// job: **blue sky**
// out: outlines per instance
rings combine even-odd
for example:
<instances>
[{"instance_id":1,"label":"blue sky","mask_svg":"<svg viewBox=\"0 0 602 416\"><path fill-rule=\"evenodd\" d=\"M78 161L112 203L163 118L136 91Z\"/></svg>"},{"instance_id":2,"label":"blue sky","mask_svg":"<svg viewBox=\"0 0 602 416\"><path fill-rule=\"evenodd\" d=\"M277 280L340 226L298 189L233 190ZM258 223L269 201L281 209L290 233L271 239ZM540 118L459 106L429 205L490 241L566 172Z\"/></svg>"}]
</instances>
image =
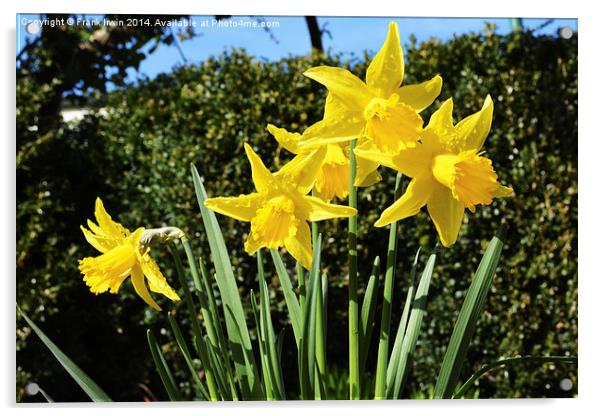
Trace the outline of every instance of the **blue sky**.
<instances>
[{"instance_id":1,"label":"blue sky","mask_svg":"<svg viewBox=\"0 0 602 416\"><path fill-rule=\"evenodd\" d=\"M198 63L212 55L216 55L232 47L241 47L257 57L269 60L274 60L291 55L303 55L310 52L310 44L309 35L304 17L300 16L274 17L265 16L260 19L272 25L269 35L262 27L229 27L233 24L258 22L256 18L238 16L225 21L226 26L216 24L212 16L195 16L190 19L196 26L193 30L201 35L180 43L181 53L176 46L161 45L141 63L139 70L129 70L129 81L133 81L140 76L154 78L158 73L169 72L174 66L184 63L183 55L188 63ZM374 54L380 47L386 35L388 22L394 20L398 23L402 44L408 44L411 33L420 41L435 37L444 40L451 39L456 33L481 32L487 22L496 24L498 33L503 34L511 31L510 19L490 18L398 18L376 17L318 17L319 27L325 27L333 38L325 34L323 41L325 49L336 53L359 54L366 50ZM543 34L556 34L559 28L569 26L573 31L577 31L577 19L554 19L554 21L537 32ZM38 18L38 15L17 15L17 54L27 37L32 38L25 30L27 19ZM528 29L537 28L549 19L523 19L523 26Z\"/></svg>"}]
</instances>

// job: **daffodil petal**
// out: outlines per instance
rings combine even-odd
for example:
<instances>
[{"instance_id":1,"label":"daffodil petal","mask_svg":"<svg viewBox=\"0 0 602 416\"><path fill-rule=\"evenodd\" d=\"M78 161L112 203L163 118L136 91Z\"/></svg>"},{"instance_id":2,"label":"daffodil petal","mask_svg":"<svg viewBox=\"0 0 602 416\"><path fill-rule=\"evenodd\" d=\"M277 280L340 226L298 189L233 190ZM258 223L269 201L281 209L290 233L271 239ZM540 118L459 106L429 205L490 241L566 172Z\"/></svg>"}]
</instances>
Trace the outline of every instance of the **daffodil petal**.
<instances>
[{"instance_id":1,"label":"daffodil petal","mask_svg":"<svg viewBox=\"0 0 602 416\"><path fill-rule=\"evenodd\" d=\"M249 222L253 218L262 199L261 195L257 193L246 195L241 195L237 197L222 197L210 198L205 201L205 206L210 209L216 212L241 221Z\"/></svg>"},{"instance_id":2,"label":"daffodil petal","mask_svg":"<svg viewBox=\"0 0 602 416\"><path fill-rule=\"evenodd\" d=\"M403 150L399 152L392 157L392 162L393 168L407 176L414 178L423 175L427 172L431 172L432 156L431 148L428 143L419 143L416 147Z\"/></svg>"},{"instance_id":3,"label":"daffodil petal","mask_svg":"<svg viewBox=\"0 0 602 416\"><path fill-rule=\"evenodd\" d=\"M501 185L500 186L494 194L493 196L496 198L501 198L514 196L514 191L512 187L509 187Z\"/></svg>"},{"instance_id":4,"label":"daffodil petal","mask_svg":"<svg viewBox=\"0 0 602 416\"><path fill-rule=\"evenodd\" d=\"M449 98L432 114L428 124L428 128L441 129L449 129L453 128L453 99Z\"/></svg>"},{"instance_id":5,"label":"daffodil petal","mask_svg":"<svg viewBox=\"0 0 602 416\"><path fill-rule=\"evenodd\" d=\"M363 175L358 174L354 183L354 186L359 187L366 187L371 186L381 181L382 177L377 169L370 171L370 169L364 169L370 173L366 174L361 174ZM357 172L363 173L360 169L360 164L358 161L357 168Z\"/></svg>"},{"instance_id":6,"label":"daffodil petal","mask_svg":"<svg viewBox=\"0 0 602 416\"><path fill-rule=\"evenodd\" d=\"M416 112L420 112L429 107L440 94L442 86L442 78L438 75L429 80L423 82L419 84L407 85L400 87L396 92L399 97L400 101L414 108Z\"/></svg>"},{"instance_id":7,"label":"daffodil petal","mask_svg":"<svg viewBox=\"0 0 602 416\"><path fill-rule=\"evenodd\" d=\"M366 141L355 149L355 153L358 158L358 172L371 168L369 167L360 170L361 164L372 163L385 166L400 172L407 176L414 178L421 175L430 170L432 155L428 147L422 143L418 143L416 147L402 150L396 153L390 153L382 151L371 144L370 141ZM357 177L362 176L358 173Z\"/></svg>"},{"instance_id":8,"label":"daffodil petal","mask_svg":"<svg viewBox=\"0 0 602 416\"><path fill-rule=\"evenodd\" d=\"M348 112L349 110L342 99L333 94L333 93L328 92L325 102L323 119L328 118L334 114Z\"/></svg>"},{"instance_id":9,"label":"daffodil petal","mask_svg":"<svg viewBox=\"0 0 602 416\"><path fill-rule=\"evenodd\" d=\"M382 98L388 98L400 85L403 79L404 73L404 62L397 24L391 21L386 39L380 50L369 65L366 75L366 84L373 94Z\"/></svg>"},{"instance_id":10,"label":"daffodil petal","mask_svg":"<svg viewBox=\"0 0 602 416\"><path fill-rule=\"evenodd\" d=\"M278 171L274 175L274 177L283 177L290 182L295 185L302 194L306 194L312 189L325 157L327 151L326 147L321 147L309 153L302 154L295 157Z\"/></svg>"},{"instance_id":11,"label":"daffodil petal","mask_svg":"<svg viewBox=\"0 0 602 416\"><path fill-rule=\"evenodd\" d=\"M434 180L428 177L413 178L409 184L404 194L382 213L380 217L374 225L378 227L382 227L394 222L417 214L420 210L428 201L432 191Z\"/></svg>"},{"instance_id":12,"label":"daffodil petal","mask_svg":"<svg viewBox=\"0 0 602 416\"><path fill-rule=\"evenodd\" d=\"M461 226L464 213L464 207L462 203L454 198L450 190L442 185L437 185L432 194L427 204L427 209L431 218L434 223L442 243L446 248L455 243Z\"/></svg>"},{"instance_id":13,"label":"daffodil petal","mask_svg":"<svg viewBox=\"0 0 602 416\"><path fill-rule=\"evenodd\" d=\"M259 249L265 246L265 243L262 242L256 239L254 234L253 232L249 232L247 239L244 244L244 248L247 253L247 254L252 255L256 253Z\"/></svg>"},{"instance_id":14,"label":"daffodil petal","mask_svg":"<svg viewBox=\"0 0 602 416\"><path fill-rule=\"evenodd\" d=\"M458 133L460 143L462 143L462 150L480 150L482 147L486 138L489 133L491 126L493 114L493 102L490 96L487 95L481 110L469 116L462 120L455 126Z\"/></svg>"},{"instance_id":15,"label":"daffodil petal","mask_svg":"<svg viewBox=\"0 0 602 416\"><path fill-rule=\"evenodd\" d=\"M374 146L372 140L366 140L355 148L354 152L358 159L358 165L360 161L364 163L369 162L373 162L370 166L378 165L382 165L388 167L392 169L396 169L396 165L393 161L394 157L394 153L388 153L381 150Z\"/></svg>"},{"instance_id":16,"label":"daffodil petal","mask_svg":"<svg viewBox=\"0 0 602 416\"><path fill-rule=\"evenodd\" d=\"M118 238L122 238L130 234L128 230L120 224L114 221L105 209L102 201L98 196L95 202L95 217L98 224L105 234L112 237Z\"/></svg>"},{"instance_id":17,"label":"daffodil petal","mask_svg":"<svg viewBox=\"0 0 602 416\"><path fill-rule=\"evenodd\" d=\"M246 143L245 142L244 146L246 154L251 165L252 173L252 178L257 191L262 192L267 192L271 187L273 179L271 172L267 169L258 155L254 151L251 146Z\"/></svg>"},{"instance_id":18,"label":"daffodil petal","mask_svg":"<svg viewBox=\"0 0 602 416\"><path fill-rule=\"evenodd\" d=\"M303 133L302 140L299 144L300 148L304 149L329 144L345 142L359 137L365 125L365 120L362 112L336 111L330 111L328 117L315 123L306 129Z\"/></svg>"},{"instance_id":19,"label":"daffodil petal","mask_svg":"<svg viewBox=\"0 0 602 416\"><path fill-rule=\"evenodd\" d=\"M292 133L283 128L279 128L272 124L268 124L267 128L270 133L277 140L279 144L291 153L298 154L300 151L298 143L301 139L301 134L297 133Z\"/></svg>"},{"instance_id":20,"label":"daffodil petal","mask_svg":"<svg viewBox=\"0 0 602 416\"><path fill-rule=\"evenodd\" d=\"M377 172L380 165L380 162L366 158L358 157L356 160L356 176L354 186L358 186L365 187L373 185L381 180L381 175ZM356 152L356 156L358 155Z\"/></svg>"},{"instance_id":21,"label":"daffodil petal","mask_svg":"<svg viewBox=\"0 0 602 416\"><path fill-rule=\"evenodd\" d=\"M82 226L80 226L80 230L81 229L87 242L91 245L97 250L102 253L104 253L112 249L115 245L112 241L105 237L101 235L96 235Z\"/></svg>"},{"instance_id":22,"label":"daffodil petal","mask_svg":"<svg viewBox=\"0 0 602 416\"><path fill-rule=\"evenodd\" d=\"M355 208L327 203L319 198L311 196L304 196L304 200L307 204L306 218L310 221L318 221L335 218L346 218L357 214L357 210Z\"/></svg>"},{"instance_id":23,"label":"daffodil petal","mask_svg":"<svg viewBox=\"0 0 602 416\"><path fill-rule=\"evenodd\" d=\"M313 67L303 73L305 76L318 82L325 86L330 92L342 100L350 111L362 111L367 105L372 97L368 88L361 80L346 69L342 68L326 66Z\"/></svg>"},{"instance_id":24,"label":"daffodil petal","mask_svg":"<svg viewBox=\"0 0 602 416\"><path fill-rule=\"evenodd\" d=\"M295 235L288 238L285 242L285 247L291 256L297 260L304 268L308 270L311 268L312 258L313 257L311 243L311 236L309 226L304 220L299 226Z\"/></svg>"},{"instance_id":25,"label":"daffodil petal","mask_svg":"<svg viewBox=\"0 0 602 416\"><path fill-rule=\"evenodd\" d=\"M132 278L131 278L133 286L136 292L149 306L158 311L162 311L159 306L154 300L147 289L144 277L144 274L140 265L136 265L132 270Z\"/></svg>"},{"instance_id":26,"label":"daffodil petal","mask_svg":"<svg viewBox=\"0 0 602 416\"><path fill-rule=\"evenodd\" d=\"M159 293L174 301L179 301L180 298L174 290L174 289L170 287L166 279L160 270L158 266L150 256L146 254L140 263L142 270L148 281L150 290L154 292Z\"/></svg>"}]
</instances>

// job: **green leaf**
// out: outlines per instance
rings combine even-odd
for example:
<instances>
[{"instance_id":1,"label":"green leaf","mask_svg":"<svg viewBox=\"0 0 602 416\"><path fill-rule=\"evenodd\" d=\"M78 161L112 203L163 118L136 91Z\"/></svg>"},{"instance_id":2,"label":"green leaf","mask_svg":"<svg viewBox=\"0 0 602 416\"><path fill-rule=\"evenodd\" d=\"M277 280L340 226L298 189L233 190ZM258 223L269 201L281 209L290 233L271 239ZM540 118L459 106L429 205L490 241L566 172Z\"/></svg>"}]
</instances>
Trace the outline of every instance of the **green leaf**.
<instances>
[{"instance_id":1,"label":"green leaf","mask_svg":"<svg viewBox=\"0 0 602 416\"><path fill-rule=\"evenodd\" d=\"M426 309L426 303L431 280L436 258L436 248L435 252L430 256L420 279L415 298L412 303L412 307L406 331L404 335L402 344L399 355L399 362L396 377L395 375L396 383L392 392L392 398L398 398L402 392L409 370L412 358L419 335L422 322Z\"/></svg>"},{"instance_id":2,"label":"green leaf","mask_svg":"<svg viewBox=\"0 0 602 416\"><path fill-rule=\"evenodd\" d=\"M472 385L481 377L488 372L497 368L511 364L522 362L533 363L561 363L577 365L578 360L577 357L567 356L520 356L522 357L517 357L502 359L491 364L488 364L484 366L467 380L453 396L452 398L461 398Z\"/></svg>"},{"instance_id":3,"label":"green leaf","mask_svg":"<svg viewBox=\"0 0 602 416\"><path fill-rule=\"evenodd\" d=\"M192 359L190 353L180 329L178 324L175 319L171 311L168 315L168 319L175 337L178 346L188 368L191 374L193 381L198 389L205 400L210 400L210 395L207 390L207 389L201 381L197 372L192 362Z\"/></svg>"},{"instance_id":4,"label":"green leaf","mask_svg":"<svg viewBox=\"0 0 602 416\"><path fill-rule=\"evenodd\" d=\"M171 372L168 367L160 348L151 330L147 330L147 338L153 360L165 388L171 401L177 401L181 400L180 396L177 389L175 381Z\"/></svg>"},{"instance_id":5,"label":"green leaf","mask_svg":"<svg viewBox=\"0 0 602 416\"><path fill-rule=\"evenodd\" d=\"M491 287L493 279L500 257L506 230L504 223L489 244L477 269L459 314L435 385L434 398L451 398L454 389L458 381L468 348L484 305L488 293Z\"/></svg>"},{"instance_id":6,"label":"green leaf","mask_svg":"<svg viewBox=\"0 0 602 416\"><path fill-rule=\"evenodd\" d=\"M255 321L258 335L258 340L263 382L263 388L265 392L267 401L274 400L272 384L272 378L269 369L269 359L267 355L267 350L265 338L261 325L261 320L259 316L259 310L258 303L254 291L251 289L250 293L251 307Z\"/></svg>"},{"instance_id":7,"label":"green leaf","mask_svg":"<svg viewBox=\"0 0 602 416\"><path fill-rule=\"evenodd\" d=\"M359 346L360 356L359 360L360 370L360 378L362 378L364 371L374 325L374 319L377 303L380 269L380 259L377 255L374 260L372 270L364 296L361 308L361 316L359 340Z\"/></svg>"},{"instance_id":8,"label":"green leaf","mask_svg":"<svg viewBox=\"0 0 602 416\"><path fill-rule=\"evenodd\" d=\"M386 382L389 353L389 347L391 331L391 313L393 298L393 289L397 263L398 224L397 221L390 225L387 253L387 258L384 284L380 326L375 387L375 400L386 399ZM394 195L394 202L398 200L401 194L401 181L402 177L401 173L397 173Z\"/></svg>"},{"instance_id":9,"label":"green leaf","mask_svg":"<svg viewBox=\"0 0 602 416\"><path fill-rule=\"evenodd\" d=\"M265 347L268 366L268 371L270 378L274 398L281 400L285 399L284 385L276 347L276 340L271 318L268 288L265 279L263 268L263 259L259 250L257 254L259 283L260 289L260 331Z\"/></svg>"},{"instance_id":10,"label":"green leaf","mask_svg":"<svg viewBox=\"0 0 602 416\"><path fill-rule=\"evenodd\" d=\"M235 364L235 371L241 382L243 398L254 400L262 398L260 383L244 311L233 272L227 249L218 223L215 214L204 206L207 195L201 179L193 164L191 168L196 195L210 247L215 267L217 283L225 312L226 327L230 342L230 346Z\"/></svg>"},{"instance_id":11,"label":"green leaf","mask_svg":"<svg viewBox=\"0 0 602 416\"><path fill-rule=\"evenodd\" d=\"M303 399L309 399L313 398L315 385L316 351L316 323L315 321L318 297L317 293L318 287L321 283L319 277L321 242L321 234L317 239L314 249L312 267L309 274L308 285L308 295L304 313L303 326L303 334L300 345L300 371L301 393Z\"/></svg>"},{"instance_id":12,"label":"green leaf","mask_svg":"<svg viewBox=\"0 0 602 416\"><path fill-rule=\"evenodd\" d=\"M63 367L84 391L90 398L93 402L110 402L112 401L108 395L82 370L65 354L48 338L45 334L27 315L17 304L17 309L32 329Z\"/></svg>"},{"instance_id":13,"label":"green leaf","mask_svg":"<svg viewBox=\"0 0 602 416\"><path fill-rule=\"evenodd\" d=\"M302 333L302 315L300 306L289 276L284 265L279 252L275 249L270 250L270 251L285 299L285 300L297 346L299 349L299 344Z\"/></svg>"},{"instance_id":14,"label":"green leaf","mask_svg":"<svg viewBox=\"0 0 602 416\"><path fill-rule=\"evenodd\" d=\"M192 330L194 339L202 340L200 323L197 317L196 307L187 283L184 270L180 256L174 243L170 242L168 246L174 260L176 266L176 270L184 296L185 303L190 317ZM210 365L204 345L196 344L195 346L203 364L208 387L211 400L216 401L219 397L217 392L217 388L215 383L214 370ZM207 327L207 322L204 326Z\"/></svg>"},{"instance_id":15,"label":"green leaf","mask_svg":"<svg viewBox=\"0 0 602 416\"><path fill-rule=\"evenodd\" d=\"M213 291L213 289L209 279L209 275L202 257L199 261L204 291L209 303L211 322L216 331L218 340L218 347L221 351L222 359L225 365L226 374L230 388L230 392L229 396L233 398L233 400L238 400L238 396L235 385L234 374L233 376L230 360L230 346L225 338L222 326L222 321L218 312L217 305ZM201 291L197 290L200 297Z\"/></svg>"},{"instance_id":16,"label":"green leaf","mask_svg":"<svg viewBox=\"0 0 602 416\"><path fill-rule=\"evenodd\" d=\"M39 391L48 403L54 403L55 401L49 396L47 392L40 387L39 386Z\"/></svg>"},{"instance_id":17,"label":"green leaf","mask_svg":"<svg viewBox=\"0 0 602 416\"><path fill-rule=\"evenodd\" d=\"M315 379L316 381L314 389L316 399L326 399L323 394L324 392L323 379L326 375L327 368L326 363L326 322L324 298L323 294L324 292L325 282L327 282L327 277L324 272L321 279L316 284L316 297L314 301L316 310L315 319L316 362Z\"/></svg>"},{"instance_id":18,"label":"green leaf","mask_svg":"<svg viewBox=\"0 0 602 416\"><path fill-rule=\"evenodd\" d=\"M411 307L413 302L415 289L414 285L420 251L420 247L415 256L410 275L410 281L402 314L399 324L391 356L387 370L387 398L391 399L393 398L397 399L397 397L393 397L393 391L400 391L401 380L398 376L398 370L400 361L402 344L406 329Z\"/></svg>"}]
</instances>

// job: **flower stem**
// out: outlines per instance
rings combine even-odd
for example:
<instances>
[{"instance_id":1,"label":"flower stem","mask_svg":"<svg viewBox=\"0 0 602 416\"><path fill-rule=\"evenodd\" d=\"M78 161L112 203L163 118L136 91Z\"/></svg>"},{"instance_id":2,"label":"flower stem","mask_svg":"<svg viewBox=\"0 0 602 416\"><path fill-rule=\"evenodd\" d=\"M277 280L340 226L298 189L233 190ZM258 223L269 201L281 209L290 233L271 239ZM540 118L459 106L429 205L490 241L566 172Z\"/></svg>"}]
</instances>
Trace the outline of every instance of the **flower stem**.
<instances>
[{"instance_id":1,"label":"flower stem","mask_svg":"<svg viewBox=\"0 0 602 416\"><path fill-rule=\"evenodd\" d=\"M386 390L387 392L386 380L388 363L391 315L391 309L393 293L393 287L396 269L397 247L398 236L397 235L397 222L393 222L390 227L387 255L387 260L384 287L382 311L376 374L375 391L375 400L381 400L386 399ZM397 173L394 197L394 202L399 198L401 191L401 173Z\"/></svg>"},{"instance_id":2,"label":"flower stem","mask_svg":"<svg viewBox=\"0 0 602 416\"><path fill-rule=\"evenodd\" d=\"M357 214L349 218L348 235L348 255L349 283L348 290L349 308L348 312L349 326L349 396L351 400L357 400L360 396L359 365L359 326L358 322L357 265ZM350 166L349 206L357 209L357 189L354 184L356 173L356 161L354 150L357 141L353 139L350 143L350 150L349 154Z\"/></svg>"}]
</instances>

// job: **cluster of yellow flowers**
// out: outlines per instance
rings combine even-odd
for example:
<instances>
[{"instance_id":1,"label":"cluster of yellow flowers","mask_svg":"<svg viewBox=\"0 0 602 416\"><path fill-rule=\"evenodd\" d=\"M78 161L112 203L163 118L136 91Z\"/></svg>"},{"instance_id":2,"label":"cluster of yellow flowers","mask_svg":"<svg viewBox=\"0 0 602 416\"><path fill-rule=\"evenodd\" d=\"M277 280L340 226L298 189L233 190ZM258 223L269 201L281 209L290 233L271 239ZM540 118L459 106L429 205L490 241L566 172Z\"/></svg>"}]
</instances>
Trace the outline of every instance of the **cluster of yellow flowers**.
<instances>
[{"instance_id":1,"label":"cluster of yellow flowers","mask_svg":"<svg viewBox=\"0 0 602 416\"><path fill-rule=\"evenodd\" d=\"M347 198L350 187L350 140L358 140L353 152L357 159L354 187L370 186L381 179L377 169L382 165L396 170L412 179L403 196L383 212L375 225L380 227L416 214L426 205L443 245L450 246L456 241L466 207L474 213L477 204L489 205L494 197L511 196L514 190L499 183L490 159L484 157L481 149L491 126L494 104L488 95L481 110L454 125L452 116L453 102L448 98L432 116L426 128L419 113L431 105L441 92L442 80L438 75L420 84L401 86L404 75L404 60L396 23L392 22L383 46L369 66L365 83L346 69L326 66L311 68L303 74L328 88L323 118L299 134L268 124L267 128L280 145L297 156L275 173L271 173L249 145L245 143L245 151L250 163L256 192L236 197L220 197L207 199L205 205L211 210L252 224L244 249L251 255L262 247L273 249L283 246L304 267L309 269L312 262L312 240L308 222L357 215L356 209L327 202L335 198ZM103 255L81 259L79 268L93 293L117 292L122 282L131 275L135 291L152 307L161 310L150 295L144 280L145 275L151 291L160 293L173 300L179 299L149 255L143 227L132 233L111 219L98 198L95 213L98 225L88 221L89 230L82 227L86 240ZM308 195L313 188L315 196Z\"/></svg>"},{"instance_id":2,"label":"cluster of yellow flowers","mask_svg":"<svg viewBox=\"0 0 602 416\"><path fill-rule=\"evenodd\" d=\"M370 186L381 179L377 171L381 164L412 178L404 195L382 213L375 225L381 227L416 214L426 205L443 245L450 246L456 241L466 207L473 212L478 204L489 205L493 198L513 195L512 189L499 183L490 159L484 157L481 148L490 129L494 104L488 95L481 110L454 125L452 117L453 100L449 99L434 113L426 127L419 113L432 104L441 91L442 79L438 75L420 84L401 86L404 75L404 63L397 25L391 22L386 40L367 70L365 83L346 69L326 66L311 68L303 74L328 88L323 118L301 133L291 133L268 123L268 130L283 148L297 155L277 173L271 175L249 145L244 145L252 168L257 193L235 197L210 198L205 202L208 208L239 220L251 222L251 229L244 249L251 255L261 247L275 248L283 246L306 268L310 267L312 254L309 228L306 222L356 215L357 210L328 203L332 198L346 198L350 185L350 140L358 139L354 149L357 165L354 187ZM305 195L313 189L320 198Z\"/></svg>"}]
</instances>

